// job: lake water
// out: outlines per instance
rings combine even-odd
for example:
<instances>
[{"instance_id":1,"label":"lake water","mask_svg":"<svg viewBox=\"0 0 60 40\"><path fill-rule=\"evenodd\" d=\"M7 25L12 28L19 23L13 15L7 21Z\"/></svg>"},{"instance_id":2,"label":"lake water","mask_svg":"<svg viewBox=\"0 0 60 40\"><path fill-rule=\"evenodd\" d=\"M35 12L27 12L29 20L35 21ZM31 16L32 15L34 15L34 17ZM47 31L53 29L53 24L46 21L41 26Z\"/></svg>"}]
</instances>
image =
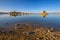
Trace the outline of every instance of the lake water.
<instances>
[{"instance_id":1,"label":"lake water","mask_svg":"<svg viewBox=\"0 0 60 40\"><path fill-rule=\"evenodd\" d=\"M44 17L40 14L32 14L28 15L16 16L10 16L10 14L3 14L1 15L0 16L0 27L8 27L17 23L21 23L30 24L39 24L43 27L49 27L60 28L60 14L48 14L48 15Z\"/></svg>"}]
</instances>

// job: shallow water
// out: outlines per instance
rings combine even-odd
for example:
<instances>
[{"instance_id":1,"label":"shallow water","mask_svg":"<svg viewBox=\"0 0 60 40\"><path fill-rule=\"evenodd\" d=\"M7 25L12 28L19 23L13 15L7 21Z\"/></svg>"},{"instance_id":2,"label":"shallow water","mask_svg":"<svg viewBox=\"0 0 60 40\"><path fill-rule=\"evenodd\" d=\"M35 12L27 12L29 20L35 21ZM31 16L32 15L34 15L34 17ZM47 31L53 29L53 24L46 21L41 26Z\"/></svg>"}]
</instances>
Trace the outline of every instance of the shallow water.
<instances>
[{"instance_id":1,"label":"shallow water","mask_svg":"<svg viewBox=\"0 0 60 40\"><path fill-rule=\"evenodd\" d=\"M8 27L14 24L19 23L32 24L39 24L43 27L49 27L60 28L60 14L48 14L48 15L44 17L40 14L30 14L28 15L24 14L26 15L14 16L10 16L10 14L3 14L1 15L0 16L0 27Z\"/></svg>"}]
</instances>

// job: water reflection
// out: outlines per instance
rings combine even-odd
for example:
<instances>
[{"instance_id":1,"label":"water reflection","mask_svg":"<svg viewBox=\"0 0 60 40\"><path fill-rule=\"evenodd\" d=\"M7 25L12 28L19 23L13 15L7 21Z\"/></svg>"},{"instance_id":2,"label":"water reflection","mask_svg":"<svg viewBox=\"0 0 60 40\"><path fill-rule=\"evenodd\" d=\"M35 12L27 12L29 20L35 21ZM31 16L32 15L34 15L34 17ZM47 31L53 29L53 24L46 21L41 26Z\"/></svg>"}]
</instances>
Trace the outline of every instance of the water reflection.
<instances>
[{"instance_id":1,"label":"water reflection","mask_svg":"<svg viewBox=\"0 0 60 40\"><path fill-rule=\"evenodd\" d=\"M19 16L17 15L22 16L23 13L22 12L18 12L12 11L14 12L10 12L10 16Z\"/></svg>"},{"instance_id":2,"label":"water reflection","mask_svg":"<svg viewBox=\"0 0 60 40\"><path fill-rule=\"evenodd\" d=\"M44 18L47 16L42 16Z\"/></svg>"},{"instance_id":3,"label":"water reflection","mask_svg":"<svg viewBox=\"0 0 60 40\"><path fill-rule=\"evenodd\" d=\"M44 10L42 13L42 17L44 18L48 15L46 11Z\"/></svg>"},{"instance_id":4,"label":"water reflection","mask_svg":"<svg viewBox=\"0 0 60 40\"><path fill-rule=\"evenodd\" d=\"M18 14L14 16L9 14L1 15L0 16L0 27L3 26L4 28L6 23L7 27L14 24L19 23L23 23L27 24L25 23L30 24L39 24L46 27L46 26L49 27L53 27L58 28L56 27L60 28L60 14L50 14L47 16L48 15L44 16L41 14L42 15L35 13L37 14L33 13L29 14L27 13L25 13L20 15ZM43 18L42 19L42 17L43 17ZM8 26L8 24L9 24L9 25Z\"/></svg>"},{"instance_id":5,"label":"water reflection","mask_svg":"<svg viewBox=\"0 0 60 40\"><path fill-rule=\"evenodd\" d=\"M33 14L31 13L25 13L17 12L13 12L9 14L11 15L9 16L15 16L13 17L20 16L25 16Z\"/></svg>"},{"instance_id":6,"label":"water reflection","mask_svg":"<svg viewBox=\"0 0 60 40\"><path fill-rule=\"evenodd\" d=\"M44 18L48 15L42 15L43 19Z\"/></svg>"}]
</instances>

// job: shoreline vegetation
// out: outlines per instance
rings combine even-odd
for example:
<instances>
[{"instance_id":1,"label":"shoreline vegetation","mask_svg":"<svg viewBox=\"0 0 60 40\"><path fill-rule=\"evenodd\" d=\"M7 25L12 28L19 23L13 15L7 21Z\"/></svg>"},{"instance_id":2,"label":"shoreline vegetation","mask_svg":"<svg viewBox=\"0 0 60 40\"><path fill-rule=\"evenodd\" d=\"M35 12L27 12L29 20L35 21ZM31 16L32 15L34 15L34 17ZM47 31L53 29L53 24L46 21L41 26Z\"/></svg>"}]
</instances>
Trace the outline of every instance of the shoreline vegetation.
<instances>
[{"instance_id":1,"label":"shoreline vegetation","mask_svg":"<svg viewBox=\"0 0 60 40\"><path fill-rule=\"evenodd\" d=\"M0 28L0 40L59 40L60 38L60 31L55 30L54 28L42 27L38 26L34 24L16 24L11 27L9 28Z\"/></svg>"}]
</instances>

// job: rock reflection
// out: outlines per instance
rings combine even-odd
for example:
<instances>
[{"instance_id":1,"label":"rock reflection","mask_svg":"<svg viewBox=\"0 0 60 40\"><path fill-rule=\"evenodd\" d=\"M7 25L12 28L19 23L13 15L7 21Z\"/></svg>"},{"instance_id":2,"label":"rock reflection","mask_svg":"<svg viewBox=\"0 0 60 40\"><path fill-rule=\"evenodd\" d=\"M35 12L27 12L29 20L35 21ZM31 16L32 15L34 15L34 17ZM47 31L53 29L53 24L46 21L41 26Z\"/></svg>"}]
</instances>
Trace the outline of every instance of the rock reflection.
<instances>
[{"instance_id":1,"label":"rock reflection","mask_svg":"<svg viewBox=\"0 0 60 40\"><path fill-rule=\"evenodd\" d=\"M25 13L19 12L12 11L14 12L10 12L10 16L21 16Z\"/></svg>"},{"instance_id":2,"label":"rock reflection","mask_svg":"<svg viewBox=\"0 0 60 40\"><path fill-rule=\"evenodd\" d=\"M44 10L42 13L42 17L44 18L48 15L46 11Z\"/></svg>"},{"instance_id":3,"label":"rock reflection","mask_svg":"<svg viewBox=\"0 0 60 40\"><path fill-rule=\"evenodd\" d=\"M33 13L29 13L19 12L12 11L14 12L10 12L10 16L24 16L31 15Z\"/></svg>"},{"instance_id":4,"label":"rock reflection","mask_svg":"<svg viewBox=\"0 0 60 40\"><path fill-rule=\"evenodd\" d=\"M47 16L42 16L44 18Z\"/></svg>"}]
</instances>

